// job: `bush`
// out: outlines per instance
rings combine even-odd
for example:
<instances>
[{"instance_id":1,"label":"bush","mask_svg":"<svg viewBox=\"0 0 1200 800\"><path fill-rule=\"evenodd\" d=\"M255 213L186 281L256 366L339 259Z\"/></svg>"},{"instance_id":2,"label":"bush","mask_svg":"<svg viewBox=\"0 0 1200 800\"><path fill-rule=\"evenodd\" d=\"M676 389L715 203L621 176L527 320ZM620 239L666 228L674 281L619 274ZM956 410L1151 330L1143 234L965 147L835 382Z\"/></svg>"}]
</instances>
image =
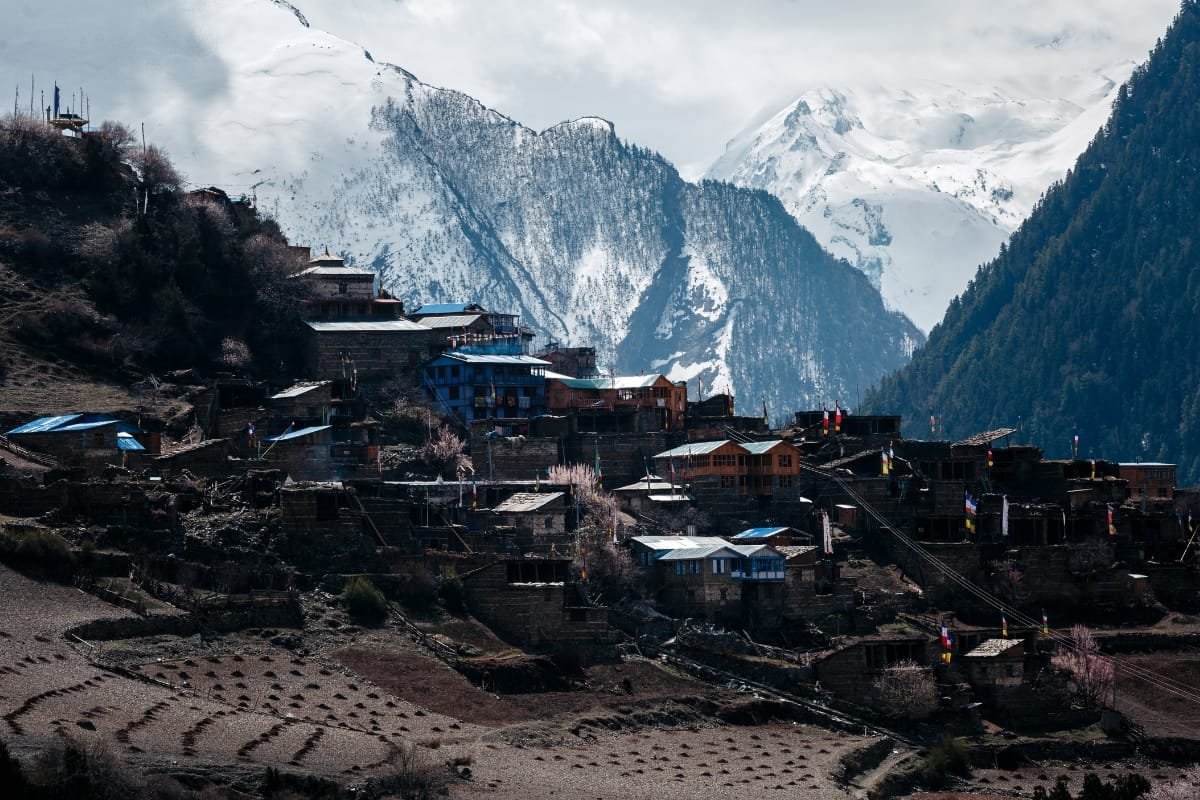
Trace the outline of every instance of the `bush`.
<instances>
[{"instance_id":1,"label":"bush","mask_svg":"<svg viewBox=\"0 0 1200 800\"><path fill-rule=\"evenodd\" d=\"M411 744L401 745L397 754L393 771L381 779L379 788L384 792L393 793L406 800L429 800L444 793L449 779L449 771L438 765L416 746Z\"/></svg>"},{"instance_id":2,"label":"bush","mask_svg":"<svg viewBox=\"0 0 1200 800\"><path fill-rule=\"evenodd\" d=\"M343 602L349 615L361 624L378 625L386 618L388 611L386 599L370 580L362 577L353 577L344 587L342 595Z\"/></svg>"},{"instance_id":3,"label":"bush","mask_svg":"<svg viewBox=\"0 0 1200 800\"><path fill-rule=\"evenodd\" d=\"M447 610L456 613L461 613L466 611L466 601L465 590L461 581L456 576L443 581L439 591L440 596L444 600Z\"/></svg>"},{"instance_id":4,"label":"bush","mask_svg":"<svg viewBox=\"0 0 1200 800\"><path fill-rule=\"evenodd\" d=\"M925 719L937 708L938 696L934 680L929 670L913 661L902 661L885 670L875 681L873 687L882 711L890 717L909 719Z\"/></svg>"},{"instance_id":5,"label":"bush","mask_svg":"<svg viewBox=\"0 0 1200 800\"><path fill-rule=\"evenodd\" d=\"M948 784L952 776L966 777L970 775L970 764L968 752L964 744L952 736L946 735L940 744L932 748L921 764L919 771L922 782L929 788L941 788Z\"/></svg>"},{"instance_id":6,"label":"bush","mask_svg":"<svg viewBox=\"0 0 1200 800\"><path fill-rule=\"evenodd\" d=\"M5 529L0 531L0 559L15 566L36 568L43 571L51 577L61 580L69 580L73 574L75 565L75 558L67 541L53 532L37 529L14 530Z\"/></svg>"}]
</instances>

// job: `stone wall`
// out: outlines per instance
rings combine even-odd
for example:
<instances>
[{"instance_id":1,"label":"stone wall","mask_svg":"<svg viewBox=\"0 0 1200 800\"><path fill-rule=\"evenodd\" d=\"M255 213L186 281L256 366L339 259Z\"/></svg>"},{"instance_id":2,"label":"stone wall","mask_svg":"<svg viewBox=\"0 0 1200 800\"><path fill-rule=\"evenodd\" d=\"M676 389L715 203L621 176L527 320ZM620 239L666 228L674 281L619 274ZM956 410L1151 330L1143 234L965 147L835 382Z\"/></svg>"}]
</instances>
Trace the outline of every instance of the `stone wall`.
<instances>
[{"instance_id":1,"label":"stone wall","mask_svg":"<svg viewBox=\"0 0 1200 800\"><path fill-rule=\"evenodd\" d=\"M484 426L472 426L471 453L477 476L499 480L533 480L540 475L544 480L549 468L562 462L561 456L562 450L561 440L556 437L495 437L489 438L484 435Z\"/></svg>"},{"instance_id":2,"label":"stone wall","mask_svg":"<svg viewBox=\"0 0 1200 800\"><path fill-rule=\"evenodd\" d=\"M510 583L507 579L507 561L498 561L461 576L469 605L474 614L499 633L517 643L539 649L576 655L586 658L600 658L609 656L620 635L607 623L607 609L582 605L575 601L575 584L560 582L532 583Z\"/></svg>"},{"instance_id":3,"label":"stone wall","mask_svg":"<svg viewBox=\"0 0 1200 800\"><path fill-rule=\"evenodd\" d=\"M0 514L15 517L36 517L67 504L67 482L59 481L48 486L42 486L37 479L23 478L0 478Z\"/></svg>"},{"instance_id":4,"label":"stone wall","mask_svg":"<svg viewBox=\"0 0 1200 800\"><path fill-rule=\"evenodd\" d=\"M647 468L654 469L653 456L683 442L681 433L653 432L636 434L602 434L580 433L573 436L566 442L566 462L594 465L597 451L600 458L605 487L610 489L636 481L644 476Z\"/></svg>"}]
</instances>

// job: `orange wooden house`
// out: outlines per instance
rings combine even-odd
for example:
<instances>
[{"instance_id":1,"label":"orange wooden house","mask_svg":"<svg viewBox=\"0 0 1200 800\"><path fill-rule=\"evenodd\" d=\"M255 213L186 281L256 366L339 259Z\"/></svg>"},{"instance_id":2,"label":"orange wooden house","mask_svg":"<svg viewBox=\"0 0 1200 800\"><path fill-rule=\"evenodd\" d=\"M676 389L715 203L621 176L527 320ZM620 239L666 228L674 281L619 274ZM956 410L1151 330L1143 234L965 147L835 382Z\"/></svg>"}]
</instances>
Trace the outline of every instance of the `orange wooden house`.
<instances>
[{"instance_id":1,"label":"orange wooden house","mask_svg":"<svg viewBox=\"0 0 1200 800\"><path fill-rule=\"evenodd\" d=\"M547 403L550 414L628 410L641 412L654 418L659 430L675 430L683 427L687 403L687 388L685 382L673 382L661 374L650 375L579 378L548 374L546 378Z\"/></svg>"},{"instance_id":2,"label":"orange wooden house","mask_svg":"<svg viewBox=\"0 0 1200 800\"><path fill-rule=\"evenodd\" d=\"M735 490L742 494L771 495L778 488L791 488L800 469L800 452L794 445L782 440L772 440L760 442L738 442L730 440L689 443L655 455L656 470L661 477L673 476L680 483L687 483L698 478L716 477L720 488Z\"/></svg>"}]
</instances>

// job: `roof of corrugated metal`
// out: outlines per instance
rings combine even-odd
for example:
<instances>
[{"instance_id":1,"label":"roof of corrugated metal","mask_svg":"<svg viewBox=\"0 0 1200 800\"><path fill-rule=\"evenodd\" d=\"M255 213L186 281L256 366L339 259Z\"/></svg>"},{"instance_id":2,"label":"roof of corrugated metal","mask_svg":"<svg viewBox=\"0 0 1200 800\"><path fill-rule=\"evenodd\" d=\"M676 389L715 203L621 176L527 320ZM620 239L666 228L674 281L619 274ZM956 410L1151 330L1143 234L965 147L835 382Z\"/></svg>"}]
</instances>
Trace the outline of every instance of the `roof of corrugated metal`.
<instances>
[{"instance_id":1,"label":"roof of corrugated metal","mask_svg":"<svg viewBox=\"0 0 1200 800\"><path fill-rule=\"evenodd\" d=\"M518 492L493 508L493 512L502 512L506 513L535 511L555 501L564 496L565 492Z\"/></svg>"},{"instance_id":2,"label":"roof of corrugated metal","mask_svg":"<svg viewBox=\"0 0 1200 800\"><path fill-rule=\"evenodd\" d=\"M295 384L280 392L270 397L270 399L285 399L300 396L310 391L330 385L331 381L321 381L319 382L302 382Z\"/></svg>"},{"instance_id":3,"label":"roof of corrugated metal","mask_svg":"<svg viewBox=\"0 0 1200 800\"><path fill-rule=\"evenodd\" d=\"M373 271L343 266L315 266L304 269L298 275L332 276L341 277L369 277L373 280L376 275Z\"/></svg>"},{"instance_id":4,"label":"roof of corrugated metal","mask_svg":"<svg viewBox=\"0 0 1200 800\"><path fill-rule=\"evenodd\" d=\"M468 327L476 322L484 316L477 313L475 314L466 314L423 317L421 320L421 324L431 328L463 328Z\"/></svg>"},{"instance_id":5,"label":"roof of corrugated metal","mask_svg":"<svg viewBox=\"0 0 1200 800\"><path fill-rule=\"evenodd\" d=\"M593 378L574 378L567 376L558 377L554 378L570 388L591 390L648 388L653 386L663 376L659 374L649 375L603 377Z\"/></svg>"},{"instance_id":6,"label":"roof of corrugated metal","mask_svg":"<svg viewBox=\"0 0 1200 800\"><path fill-rule=\"evenodd\" d=\"M658 559L662 561L694 560L711 557L726 550L732 555L738 555L731 545L726 544L706 547L682 548L668 551Z\"/></svg>"},{"instance_id":7,"label":"roof of corrugated metal","mask_svg":"<svg viewBox=\"0 0 1200 800\"><path fill-rule=\"evenodd\" d=\"M312 426L293 431L286 431L274 437L266 437L265 440L271 442L292 440L330 429L333 426L327 425L321 426Z\"/></svg>"},{"instance_id":8,"label":"roof of corrugated metal","mask_svg":"<svg viewBox=\"0 0 1200 800\"><path fill-rule=\"evenodd\" d=\"M132 434L125 432L118 433L117 442L118 449L125 451L141 451L145 450L144 446L134 438Z\"/></svg>"},{"instance_id":9,"label":"roof of corrugated metal","mask_svg":"<svg viewBox=\"0 0 1200 800\"><path fill-rule=\"evenodd\" d=\"M491 364L541 366L548 366L550 362L524 355L499 355L471 354L456 352L443 353L442 358L448 358L471 364Z\"/></svg>"},{"instance_id":10,"label":"roof of corrugated metal","mask_svg":"<svg viewBox=\"0 0 1200 800\"><path fill-rule=\"evenodd\" d=\"M700 455L711 453L722 446L730 443L730 440L720 440L718 441L698 442L690 443L656 454L653 458L673 458Z\"/></svg>"},{"instance_id":11,"label":"roof of corrugated metal","mask_svg":"<svg viewBox=\"0 0 1200 800\"><path fill-rule=\"evenodd\" d=\"M1011 639L995 638L986 640L966 654L965 657L996 657L1017 646L1025 644L1022 639Z\"/></svg>"},{"instance_id":12,"label":"roof of corrugated metal","mask_svg":"<svg viewBox=\"0 0 1200 800\"><path fill-rule=\"evenodd\" d=\"M316 332L432 332L431 328L415 322L396 319L398 320L372 321L306 321L306 325Z\"/></svg>"},{"instance_id":13,"label":"roof of corrugated metal","mask_svg":"<svg viewBox=\"0 0 1200 800\"><path fill-rule=\"evenodd\" d=\"M73 432L89 430L118 424L119 421L115 419L101 419L81 422L61 426L52 430L55 432Z\"/></svg>"},{"instance_id":14,"label":"roof of corrugated metal","mask_svg":"<svg viewBox=\"0 0 1200 800\"><path fill-rule=\"evenodd\" d=\"M728 546L729 542L721 537L702 537L675 535L667 535L663 536L643 536L631 537L630 541L652 550L668 550L695 547Z\"/></svg>"},{"instance_id":15,"label":"roof of corrugated metal","mask_svg":"<svg viewBox=\"0 0 1200 800\"><path fill-rule=\"evenodd\" d=\"M36 419L15 428L7 432L8 435L47 432L53 430L85 416L81 413L63 415L49 416Z\"/></svg>"},{"instance_id":16,"label":"roof of corrugated metal","mask_svg":"<svg viewBox=\"0 0 1200 800\"><path fill-rule=\"evenodd\" d=\"M760 455L767 452L778 445L785 444L784 440L770 440L764 441L745 442L741 443L744 448L751 453L756 455Z\"/></svg>"},{"instance_id":17,"label":"roof of corrugated metal","mask_svg":"<svg viewBox=\"0 0 1200 800\"><path fill-rule=\"evenodd\" d=\"M433 303L421 305L412 312L415 315L448 314L462 314L467 312L471 308L481 308L478 304L469 302L462 302L458 303Z\"/></svg>"},{"instance_id":18,"label":"roof of corrugated metal","mask_svg":"<svg viewBox=\"0 0 1200 800\"><path fill-rule=\"evenodd\" d=\"M789 530L789 527L761 527L744 530L732 537L734 541L764 538Z\"/></svg>"}]
</instances>

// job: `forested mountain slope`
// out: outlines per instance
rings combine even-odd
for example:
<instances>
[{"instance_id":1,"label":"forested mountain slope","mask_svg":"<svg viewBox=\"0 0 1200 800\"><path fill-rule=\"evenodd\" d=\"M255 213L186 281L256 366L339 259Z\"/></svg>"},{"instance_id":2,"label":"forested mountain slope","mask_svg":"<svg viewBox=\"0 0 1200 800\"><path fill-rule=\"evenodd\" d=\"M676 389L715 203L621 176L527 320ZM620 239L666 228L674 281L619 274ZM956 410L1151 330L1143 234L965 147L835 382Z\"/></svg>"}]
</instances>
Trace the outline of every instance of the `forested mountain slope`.
<instances>
[{"instance_id":1,"label":"forested mountain slope","mask_svg":"<svg viewBox=\"0 0 1200 800\"><path fill-rule=\"evenodd\" d=\"M1200 58L1200 3L1187 0L1171 28L1119 93L1111 118L1063 181L1053 186L996 259L982 268L908 366L885 379L868 398L867 407L899 411L912 433L919 433L931 413L942 417L945 434L952 437L1001 424L1022 424L1021 439L1043 446L1050 455L1066 456L1074 428L1081 434L1081 455L1178 462L1181 482L1194 483L1200 476L1200 288Z\"/></svg>"}]
</instances>

